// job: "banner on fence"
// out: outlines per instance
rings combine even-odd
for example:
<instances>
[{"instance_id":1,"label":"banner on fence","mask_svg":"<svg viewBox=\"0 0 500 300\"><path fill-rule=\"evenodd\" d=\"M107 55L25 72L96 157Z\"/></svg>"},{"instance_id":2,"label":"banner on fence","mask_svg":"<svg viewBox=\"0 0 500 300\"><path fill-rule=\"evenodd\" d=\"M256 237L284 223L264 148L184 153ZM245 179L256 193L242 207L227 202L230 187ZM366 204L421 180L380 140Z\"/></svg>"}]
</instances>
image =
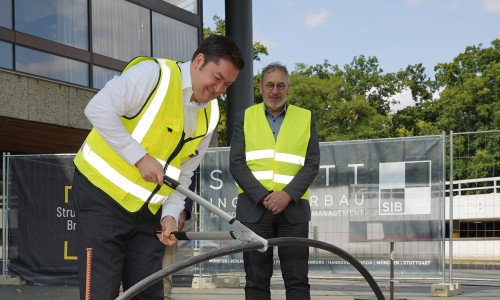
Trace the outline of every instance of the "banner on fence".
<instances>
[{"instance_id":1,"label":"banner on fence","mask_svg":"<svg viewBox=\"0 0 500 300\"><path fill-rule=\"evenodd\" d=\"M71 185L74 167L72 161L74 155L48 155L46 156L11 156L9 164L9 228L9 269L19 274L26 280L43 284L59 283L76 285L78 280L77 267L76 223L71 196Z\"/></svg>"},{"instance_id":2,"label":"banner on fence","mask_svg":"<svg viewBox=\"0 0 500 300\"><path fill-rule=\"evenodd\" d=\"M8 198L9 212L8 217L9 249L8 253L9 261L8 268L29 282L40 284L53 284L78 285L78 278L77 259L83 259L77 256L76 218L72 200L72 181L74 170L73 161L75 154L65 155L16 155L8 156L8 165L9 191ZM180 241L178 251L177 260L193 256L194 241ZM178 274L190 275L194 272L193 267L182 271ZM185 230L193 230L193 221L186 221Z\"/></svg>"},{"instance_id":3,"label":"banner on fence","mask_svg":"<svg viewBox=\"0 0 500 300\"><path fill-rule=\"evenodd\" d=\"M342 248L359 259L372 273L389 274L390 242L395 242L395 271L401 274L414 274L439 275L441 268L442 227L441 197L443 184L442 136L421 137L326 143L320 143L321 157L320 170L311 188L309 201L311 206L310 238L318 239ZM237 203L237 187L229 171L229 148L213 148L208 151L202 163L200 186L201 196L234 217ZM332 254L316 249L310 249L310 272L327 273L346 273L357 272L352 267ZM235 254L225 258L215 259L202 264L203 272L243 272L242 254ZM230 226L202 207L200 219L200 231L230 230ZM202 241L199 252L204 252L239 241ZM279 272L279 264L276 256L275 267Z\"/></svg>"}]
</instances>

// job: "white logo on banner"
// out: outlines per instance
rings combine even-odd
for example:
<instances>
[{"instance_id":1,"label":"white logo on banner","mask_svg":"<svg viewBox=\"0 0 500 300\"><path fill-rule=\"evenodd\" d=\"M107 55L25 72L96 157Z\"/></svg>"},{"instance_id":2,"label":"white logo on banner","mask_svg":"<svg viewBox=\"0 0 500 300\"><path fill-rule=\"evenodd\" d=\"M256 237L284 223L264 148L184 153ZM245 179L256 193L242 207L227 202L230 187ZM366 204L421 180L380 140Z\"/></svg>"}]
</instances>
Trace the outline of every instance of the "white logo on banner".
<instances>
[{"instance_id":1,"label":"white logo on banner","mask_svg":"<svg viewBox=\"0 0 500 300\"><path fill-rule=\"evenodd\" d=\"M403 162L379 163L379 215L420 214L431 214L431 161L407 161Z\"/></svg>"}]
</instances>

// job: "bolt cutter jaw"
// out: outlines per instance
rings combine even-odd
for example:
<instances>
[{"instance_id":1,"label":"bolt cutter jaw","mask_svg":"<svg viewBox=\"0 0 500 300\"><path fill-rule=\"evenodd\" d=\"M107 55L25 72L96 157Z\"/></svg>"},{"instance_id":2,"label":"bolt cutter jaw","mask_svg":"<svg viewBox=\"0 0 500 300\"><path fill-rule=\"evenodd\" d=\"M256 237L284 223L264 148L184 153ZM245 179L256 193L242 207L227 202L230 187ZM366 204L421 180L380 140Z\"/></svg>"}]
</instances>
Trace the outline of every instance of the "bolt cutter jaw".
<instances>
[{"instance_id":1,"label":"bolt cutter jaw","mask_svg":"<svg viewBox=\"0 0 500 300\"><path fill-rule=\"evenodd\" d=\"M184 187L180 183L173 179L165 175L164 178L164 183L173 189L177 191L196 202L210 211L215 214L223 220L227 222L239 230L231 231L235 235L234 238L247 243L253 242L257 242L262 244L262 248L258 249L259 251L264 252L267 250L268 246L267 240L261 237L232 217L228 213L217 207L210 202L195 193Z\"/></svg>"},{"instance_id":2,"label":"bolt cutter jaw","mask_svg":"<svg viewBox=\"0 0 500 300\"><path fill-rule=\"evenodd\" d=\"M258 235L247 227L240 223L240 222L236 220L231 224L235 227L241 229L237 231L233 231L233 234L237 237L235 238L239 240L243 243L257 242L262 244L263 246L264 247L258 249L259 251L264 252L267 250L268 246L268 241Z\"/></svg>"}]
</instances>

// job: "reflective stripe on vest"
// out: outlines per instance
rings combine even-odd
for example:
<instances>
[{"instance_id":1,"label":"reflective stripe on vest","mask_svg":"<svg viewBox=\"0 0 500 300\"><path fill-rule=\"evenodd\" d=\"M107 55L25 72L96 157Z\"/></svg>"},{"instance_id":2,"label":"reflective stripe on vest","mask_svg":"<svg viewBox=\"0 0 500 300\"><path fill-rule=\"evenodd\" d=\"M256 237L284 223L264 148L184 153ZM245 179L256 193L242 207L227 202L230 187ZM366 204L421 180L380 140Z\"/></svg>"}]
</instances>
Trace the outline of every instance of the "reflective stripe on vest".
<instances>
[{"instance_id":1,"label":"reflective stripe on vest","mask_svg":"<svg viewBox=\"0 0 500 300\"><path fill-rule=\"evenodd\" d=\"M202 138L212 133L217 127L218 122L219 118L219 109L217 99L209 101L209 105L207 108L199 110L197 127L194 136L186 139L180 154L180 159L182 163L191 158L199 154L197 151ZM209 120L205 119L209 117Z\"/></svg>"},{"instance_id":2,"label":"reflective stripe on vest","mask_svg":"<svg viewBox=\"0 0 500 300\"><path fill-rule=\"evenodd\" d=\"M159 111L165 97L167 93L170 80L170 76L171 72L165 60L158 60L159 65L161 69L162 74L162 78L158 88L156 94L144 115L143 116L132 133L132 137L138 142L141 143L146 133L149 129ZM162 164L163 166L166 164Z\"/></svg>"},{"instance_id":3,"label":"reflective stripe on vest","mask_svg":"<svg viewBox=\"0 0 500 300\"><path fill-rule=\"evenodd\" d=\"M246 152L246 161L255 160L255 159L272 158L276 161L286 162L303 166L305 161L305 158L301 156L291 154L283 153L276 153L275 154L274 149L269 149L265 150L258 150Z\"/></svg>"},{"instance_id":4,"label":"reflective stripe on vest","mask_svg":"<svg viewBox=\"0 0 500 300\"><path fill-rule=\"evenodd\" d=\"M213 132L216 128L218 124L219 118L219 110L218 103L217 99L215 99L210 101L210 108L211 106L210 115L210 120L208 128L206 135L207 135Z\"/></svg>"},{"instance_id":5,"label":"reflective stripe on vest","mask_svg":"<svg viewBox=\"0 0 500 300\"><path fill-rule=\"evenodd\" d=\"M107 178L114 184L126 192L135 196L141 199L147 199L151 195L151 191L148 190L136 184L129 180L114 169L107 162L94 152L92 150L88 144L84 143L81 150L83 157L103 175ZM150 202L153 203L161 203L163 196L156 194L152 198Z\"/></svg>"},{"instance_id":6,"label":"reflective stripe on vest","mask_svg":"<svg viewBox=\"0 0 500 300\"><path fill-rule=\"evenodd\" d=\"M264 106L262 103L246 109L244 124L246 158L247 164L255 177L266 189L270 190L279 191L292 181L297 172L304 166L310 134L310 120L311 116L309 111L289 104L276 142L265 115ZM308 199L309 188L302 198ZM240 193L244 191L239 189Z\"/></svg>"},{"instance_id":7,"label":"reflective stripe on vest","mask_svg":"<svg viewBox=\"0 0 500 300\"><path fill-rule=\"evenodd\" d=\"M273 174L273 171L253 171L252 173L255 177L256 179L261 180L267 180L271 179L275 182L281 183L283 184L287 184L295 177L293 176L283 175L277 174Z\"/></svg>"},{"instance_id":8,"label":"reflective stripe on vest","mask_svg":"<svg viewBox=\"0 0 500 300\"><path fill-rule=\"evenodd\" d=\"M162 74L162 79L158 87L156 94L148 108L133 131L131 135L138 143L141 143L146 133L149 129L154 119L158 113L165 97L167 93L170 80L170 76L171 72L165 60L161 59L156 61L158 61ZM165 175L177 180L179 179L181 170L171 165L168 165ZM156 157L155 158L165 169L166 161ZM153 203L161 203L156 194L150 202ZM146 199L148 198L138 197L142 199Z\"/></svg>"}]
</instances>

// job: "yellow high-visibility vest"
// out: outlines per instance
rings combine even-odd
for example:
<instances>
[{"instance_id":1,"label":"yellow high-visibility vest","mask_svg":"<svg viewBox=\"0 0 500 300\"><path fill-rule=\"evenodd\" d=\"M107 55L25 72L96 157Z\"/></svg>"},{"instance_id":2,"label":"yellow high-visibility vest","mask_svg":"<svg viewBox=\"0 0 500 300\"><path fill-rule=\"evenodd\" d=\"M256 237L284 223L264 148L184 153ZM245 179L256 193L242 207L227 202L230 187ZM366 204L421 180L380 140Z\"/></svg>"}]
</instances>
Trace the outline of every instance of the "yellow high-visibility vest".
<instances>
[{"instance_id":1,"label":"yellow high-visibility vest","mask_svg":"<svg viewBox=\"0 0 500 300\"><path fill-rule=\"evenodd\" d=\"M269 191L280 191L284 189L304 165L308 145L310 137L311 111L292 105L288 106L285 116L278 135L276 141L265 114L264 108L264 104L260 103L245 110L244 126L246 162L256 179ZM309 200L309 188L301 198ZM244 192L239 188L239 193Z\"/></svg>"},{"instance_id":2,"label":"yellow high-visibility vest","mask_svg":"<svg viewBox=\"0 0 500 300\"><path fill-rule=\"evenodd\" d=\"M174 179L178 180L180 175L180 164L196 153L200 142L204 136L212 132L217 126L219 115L217 100L211 100L209 106L205 109L200 109L198 116L198 123L195 138L187 142L183 138L183 106L181 76L180 71L175 61L145 57L138 57L130 62L122 72L142 61L149 60L157 62L160 67L160 74L158 82L152 93L137 116L130 118L121 116L121 121L131 136L144 147L148 154L157 159L164 166L165 174ZM144 180L135 165L131 166L109 146L99 133L93 128L75 157L74 163L78 169L89 181L108 195L129 212L137 212L144 204L148 204L148 208L154 213L158 211L162 203L173 190L166 185L159 185Z\"/></svg>"}]
</instances>

